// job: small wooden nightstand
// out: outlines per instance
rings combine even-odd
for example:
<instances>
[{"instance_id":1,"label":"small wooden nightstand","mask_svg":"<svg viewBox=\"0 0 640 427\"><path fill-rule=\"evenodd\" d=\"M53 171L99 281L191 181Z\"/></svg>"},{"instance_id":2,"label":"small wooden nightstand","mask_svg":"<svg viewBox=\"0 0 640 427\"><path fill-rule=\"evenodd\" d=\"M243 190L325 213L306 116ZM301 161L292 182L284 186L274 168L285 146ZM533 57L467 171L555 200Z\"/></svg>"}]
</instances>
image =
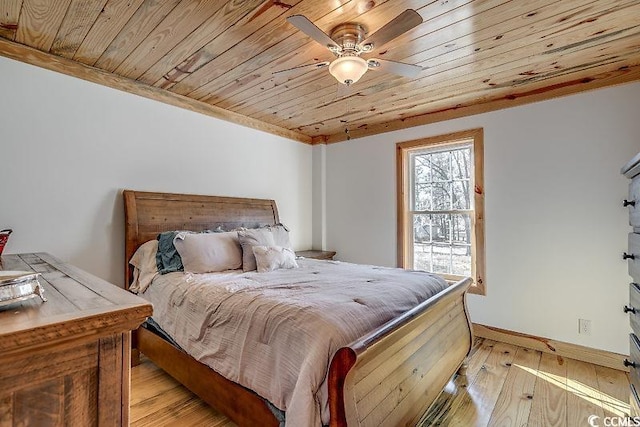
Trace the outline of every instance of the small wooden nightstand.
<instances>
[{"instance_id":1,"label":"small wooden nightstand","mask_svg":"<svg viewBox=\"0 0 640 427\"><path fill-rule=\"evenodd\" d=\"M308 250L304 251L300 251L296 252L296 256L307 258L323 260L332 260L336 254L336 251Z\"/></svg>"},{"instance_id":2,"label":"small wooden nightstand","mask_svg":"<svg viewBox=\"0 0 640 427\"><path fill-rule=\"evenodd\" d=\"M40 282L48 302L43 302L38 298L14 303L0 309L0 426L8 425L125 427L129 424L130 353L130 331L138 327L152 312L152 305L141 298L44 253L2 256L0 269L41 272Z\"/></svg>"}]
</instances>

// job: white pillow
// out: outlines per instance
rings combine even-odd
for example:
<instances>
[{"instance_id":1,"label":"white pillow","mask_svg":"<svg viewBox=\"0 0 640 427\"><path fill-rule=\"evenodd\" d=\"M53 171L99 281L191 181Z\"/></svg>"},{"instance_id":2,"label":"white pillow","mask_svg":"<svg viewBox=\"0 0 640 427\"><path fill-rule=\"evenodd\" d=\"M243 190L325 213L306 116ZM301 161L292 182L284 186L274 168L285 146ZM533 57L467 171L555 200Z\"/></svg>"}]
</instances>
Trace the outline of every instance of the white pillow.
<instances>
[{"instance_id":1,"label":"white pillow","mask_svg":"<svg viewBox=\"0 0 640 427\"><path fill-rule=\"evenodd\" d=\"M182 260L185 272L200 273L216 272L239 269L242 265L242 251L238 239L237 232L224 232L222 233L178 233L174 240L174 244Z\"/></svg>"},{"instance_id":2,"label":"white pillow","mask_svg":"<svg viewBox=\"0 0 640 427\"><path fill-rule=\"evenodd\" d=\"M129 290L135 293L144 292L152 282L153 278L159 273L157 269L156 256L158 248L158 240L152 240L143 244L136 250L129 263L134 266L133 283L130 285Z\"/></svg>"},{"instance_id":3,"label":"white pillow","mask_svg":"<svg viewBox=\"0 0 640 427\"><path fill-rule=\"evenodd\" d=\"M253 252L255 256L258 272L266 272L278 269L287 269L298 268L298 264L295 260L295 253L292 249L280 246L253 246Z\"/></svg>"},{"instance_id":4,"label":"white pillow","mask_svg":"<svg viewBox=\"0 0 640 427\"><path fill-rule=\"evenodd\" d=\"M259 228L257 229L250 229L238 231L238 238L242 248L242 267L244 272L256 270L256 259L252 249L255 246L275 246L276 244L274 240L273 234L269 228Z\"/></svg>"}]
</instances>

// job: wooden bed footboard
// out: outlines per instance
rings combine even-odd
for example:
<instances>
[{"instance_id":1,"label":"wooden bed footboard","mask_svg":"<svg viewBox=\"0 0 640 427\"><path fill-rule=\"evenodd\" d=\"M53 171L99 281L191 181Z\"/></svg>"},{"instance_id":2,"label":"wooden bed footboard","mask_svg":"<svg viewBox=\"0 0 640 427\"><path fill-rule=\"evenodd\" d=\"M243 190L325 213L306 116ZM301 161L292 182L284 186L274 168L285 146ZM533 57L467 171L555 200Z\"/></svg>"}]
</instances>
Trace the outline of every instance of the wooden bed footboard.
<instances>
[{"instance_id":1,"label":"wooden bed footboard","mask_svg":"<svg viewBox=\"0 0 640 427\"><path fill-rule=\"evenodd\" d=\"M472 281L468 278L457 283L374 332L347 347L340 348L332 360L329 373L329 400L331 415L330 427L357 426L414 426L441 392L450 379L463 364L471 349L473 335L466 305L465 293Z\"/></svg>"}]
</instances>

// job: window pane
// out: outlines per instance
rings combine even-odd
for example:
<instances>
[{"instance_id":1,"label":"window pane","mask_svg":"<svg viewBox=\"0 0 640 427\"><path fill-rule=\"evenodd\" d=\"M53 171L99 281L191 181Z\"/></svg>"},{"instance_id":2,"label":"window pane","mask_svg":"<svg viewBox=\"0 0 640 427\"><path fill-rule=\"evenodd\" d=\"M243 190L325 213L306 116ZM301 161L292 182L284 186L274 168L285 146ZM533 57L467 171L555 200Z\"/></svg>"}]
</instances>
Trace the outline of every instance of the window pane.
<instances>
[{"instance_id":1,"label":"window pane","mask_svg":"<svg viewBox=\"0 0 640 427\"><path fill-rule=\"evenodd\" d=\"M431 217L431 238L433 242L447 243L447 244L451 242L450 238L451 224L451 214L432 214Z\"/></svg>"},{"instance_id":2,"label":"window pane","mask_svg":"<svg viewBox=\"0 0 640 427\"><path fill-rule=\"evenodd\" d=\"M414 243L427 243L431 241L431 226L430 215L422 214L415 214L414 217Z\"/></svg>"},{"instance_id":3,"label":"window pane","mask_svg":"<svg viewBox=\"0 0 640 427\"><path fill-rule=\"evenodd\" d=\"M444 152L434 153L430 155L430 159L429 165L431 169L432 181L451 181L450 160L450 152L446 151Z\"/></svg>"},{"instance_id":4,"label":"window pane","mask_svg":"<svg viewBox=\"0 0 640 427\"><path fill-rule=\"evenodd\" d=\"M433 184L432 191L433 196L432 203L432 210L451 210L451 205L450 194L452 185L451 182L438 182Z\"/></svg>"},{"instance_id":5,"label":"window pane","mask_svg":"<svg viewBox=\"0 0 640 427\"><path fill-rule=\"evenodd\" d=\"M431 177L430 173L429 160L430 155L414 155L414 163L415 167L414 174L415 172L414 178L416 183L424 183L431 182Z\"/></svg>"},{"instance_id":6,"label":"window pane","mask_svg":"<svg viewBox=\"0 0 640 427\"><path fill-rule=\"evenodd\" d=\"M451 152L452 160L452 175L453 179L470 179L471 163L471 151L469 147L464 149L458 150Z\"/></svg>"},{"instance_id":7,"label":"window pane","mask_svg":"<svg viewBox=\"0 0 640 427\"><path fill-rule=\"evenodd\" d=\"M451 250L451 246L443 246L435 245L431 247L432 249L432 257L433 263L431 271L435 273L443 273L447 274L451 273L450 268Z\"/></svg>"},{"instance_id":8,"label":"window pane","mask_svg":"<svg viewBox=\"0 0 640 427\"><path fill-rule=\"evenodd\" d=\"M452 242L462 244L471 244L471 218L470 214L452 214Z\"/></svg>"},{"instance_id":9,"label":"window pane","mask_svg":"<svg viewBox=\"0 0 640 427\"><path fill-rule=\"evenodd\" d=\"M470 202L469 181L454 181L452 185L453 197L453 209L470 209Z\"/></svg>"},{"instance_id":10,"label":"window pane","mask_svg":"<svg viewBox=\"0 0 640 427\"><path fill-rule=\"evenodd\" d=\"M432 195L431 197L432 190L432 186L429 184L415 184L414 205L413 210L432 210Z\"/></svg>"},{"instance_id":11,"label":"window pane","mask_svg":"<svg viewBox=\"0 0 640 427\"><path fill-rule=\"evenodd\" d=\"M452 274L464 276L471 276L471 246L465 246L453 245L452 248Z\"/></svg>"},{"instance_id":12,"label":"window pane","mask_svg":"<svg viewBox=\"0 0 640 427\"><path fill-rule=\"evenodd\" d=\"M427 244L419 243L414 243L414 264L413 269L427 271L431 271L431 246Z\"/></svg>"}]
</instances>

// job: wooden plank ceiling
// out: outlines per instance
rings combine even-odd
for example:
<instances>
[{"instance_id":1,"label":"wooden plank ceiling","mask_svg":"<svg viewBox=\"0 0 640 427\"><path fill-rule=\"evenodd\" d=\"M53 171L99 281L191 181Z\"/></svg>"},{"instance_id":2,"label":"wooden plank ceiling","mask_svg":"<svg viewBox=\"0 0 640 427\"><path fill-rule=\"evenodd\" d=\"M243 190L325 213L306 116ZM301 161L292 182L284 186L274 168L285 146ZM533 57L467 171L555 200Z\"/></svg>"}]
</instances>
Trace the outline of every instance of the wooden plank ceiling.
<instances>
[{"instance_id":1,"label":"wooden plank ceiling","mask_svg":"<svg viewBox=\"0 0 640 427\"><path fill-rule=\"evenodd\" d=\"M640 78L640 0L351 0L232 0L0 0L0 54L127 90L307 142L332 142L347 139L346 128L351 137L367 135L552 97ZM409 7L416 10L425 22L365 57L374 57L420 65L424 70L413 80L371 70L344 95L337 96L337 82L325 69L306 69L283 76L271 72L334 58L330 52L288 23L286 17L301 13L328 34L337 23L360 22L370 34Z\"/></svg>"}]
</instances>

